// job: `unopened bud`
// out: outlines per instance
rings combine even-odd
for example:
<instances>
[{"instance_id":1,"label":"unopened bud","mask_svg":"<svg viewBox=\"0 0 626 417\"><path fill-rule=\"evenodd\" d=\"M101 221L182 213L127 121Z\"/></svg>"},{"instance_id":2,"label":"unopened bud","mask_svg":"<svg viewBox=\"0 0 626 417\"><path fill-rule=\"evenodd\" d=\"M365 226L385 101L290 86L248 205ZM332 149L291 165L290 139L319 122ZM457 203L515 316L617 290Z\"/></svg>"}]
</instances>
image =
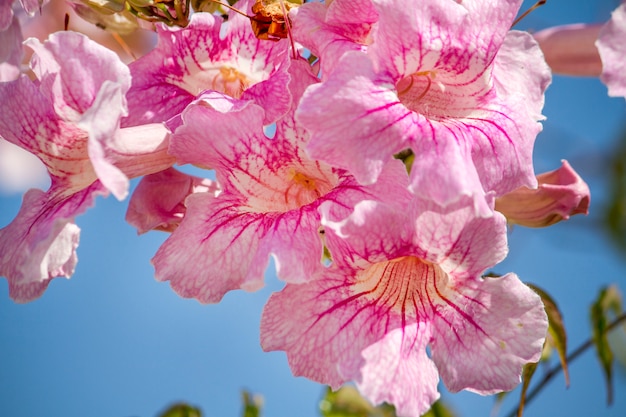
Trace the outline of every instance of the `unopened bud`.
<instances>
[{"instance_id":1,"label":"unopened bud","mask_svg":"<svg viewBox=\"0 0 626 417\"><path fill-rule=\"evenodd\" d=\"M573 24L549 28L535 33L534 36L544 54L546 61L554 73L565 75L598 77L602 71L602 62L595 44L602 25Z\"/></svg>"},{"instance_id":2,"label":"unopened bud","mask_svg":"<svg viewBox=\"0 0 626 417\"><path fill-rule=\"evenodd\" d=\"M537 189L530 189L526 187L521 187L516 190L496 199L495 209L505 215L509 223L530 227L544 227L549 226L576 214L587 214L590 202L590 194L589 187L564 159L560 168L556 170L538 175L537 179L539 184Z\"/></svg>"},{"instance_id":3,"label":"unopened bud","mask_svg":"<svg viewBox=\"0 0 626 417\"><path fill-rule=\"evenodd\" d=\"M76 14L85 20L98 26L99 28L124 35L134 32L139 26L136 17L124 10L124 11L117 13L105 13L100 10L95 8L84 4L74 3L70 3Z\"/></svg>"},{"instance_id":4,"label":"unopened bud","mask_svg":"<svg viewBox=\"0 0 626 417\"><path fill-rule=\"evenodd\" d=\"M73 2L76 4L82 4L90 7L101 13L108 14L117 13L123 11L125 8L125 0L77 0Z\"/></svg>"}]
</instances>

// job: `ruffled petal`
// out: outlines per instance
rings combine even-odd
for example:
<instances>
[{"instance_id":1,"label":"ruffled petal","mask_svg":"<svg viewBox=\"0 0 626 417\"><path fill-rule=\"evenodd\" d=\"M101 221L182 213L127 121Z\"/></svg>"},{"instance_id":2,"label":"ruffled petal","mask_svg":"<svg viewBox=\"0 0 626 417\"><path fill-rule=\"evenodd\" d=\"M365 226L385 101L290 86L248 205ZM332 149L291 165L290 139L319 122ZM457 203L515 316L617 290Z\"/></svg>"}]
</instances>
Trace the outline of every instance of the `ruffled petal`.
<instances>
[{"instance_id":1,"label":"ruffled petal","mask_svg":"<svg viewBox=\"0 0 626 417\"><path fill-rule=\"evenodd\" d=\"M335 0L328 7L319 3L306 3L290 12L293 22L293 32L295 39L309 49L315 55L320 58L322 80L326 78L335 68L343 54L349 51L365 51L367 44L371 42L369 35L372 27L379 17L370 0Z\"/></svg>"},{"instance_id":2,"label":"ruffled petal","mask_svg":"<svg viewBox=\"0 0 626 417\"><path fill-rule=\"evenodd\" d=\"M343 57L336 69L325 82L308 88L303 97L296 113L296 117L312 134L306 150L312 158L319 159L348 171L362 184L370 184L376 181L386 163L391 159L392 155L408 147L408 129L417 116L410 112L400 103L396 94L385 85L379 85L371 62L364 54L357 52L348 52Z\"/></svg>"},{"instance_id":3,"label":"ruffled petal","mask_svg":"<svg viewBox=\"0 0 626 417\"><path fill-rule=\"evenodd\" d=\"M13 18L9 23L8 27L3 30L0 28L0 82L11 81L17 79L21 71L21 65L23 54L22 44L23 38L19 22L17 18ZM0 9L0 16L3 14Z\"/></svg>"},{"instance_id":4,"label":"ruffled petal","mask_svg":"<svg viewBox=\"0 0 626 417\"><path fill-rule=\"evenodd\" d=\"M12 23L14 16L12 8L13 0L0 0L0 32L7 30Z\"/></svg>"},{"instance_id":5,"label":"ruffled petal","mask_svg":"<svg viewBox=\"0 0 626 417\"><path fill-rule=\"evenodd\" d=\"M454 287L450 287L444 295L449 306L448 312L435 316L433 323L432 357L447 388L453 392L465 389L484 395L488 395L513 389L521 380L521 372L524 364L539 361L547 329L547 317L540 297L524 284L513 273L499 278L486 278L480 283L459 283Z\"/></svg>"},{"instance_id":6,"label":"ruffled petal","mask_svg":"<svg viewBox=\"0 0 626 417\"><path fill-rule=\"evenodd\" d=\"M272 124L289 109L291 98L285 87L289 80L288 69L289 65L288 44L263 41L255 37L247 19L234 16L226 26L224 38L220 38L222 19L207 13L197 13L191 16L190 24L185 28L169 28L162 25L158 27L159 40L156 49L130 65L134 83L128 94L130 114L123 122L123 126L127 126L166 121L182 112L186 106L205 90L213 90L238 99L253 101L265 109L264 124Z\"/></svg>"},{"instance_id":7,"label":"ruffled petal","mask_svg":"<svg viewBox=\"0 0 626 417\"><path fill-rule=\"evenodd\" d=\"M185 200L190 194L206 192L216 197L220 189L217 182L206 179L185 174L171 167L157 173L144 176L135 189L130 199L126 217L126 221L137 229L139 235L151 230L157 230L172 232L177 228L186 212Z\"/></svg>"},{"instance_id":8,"label":"ruffled petal","mask_svg":"<svg viewBox=\"0 0 626 417\"><path fill-rule=\"evenodd\" d=\"M626 97L626 58L626 42L623 41L626 39L626 3L622 3L613 13L608 23L601 29L598 40L596 44L602 60L603 69L600 79L608 86L610 96L619 97Z\"/></svg>"},{"instance_id":9,"label":"ruffled petal","mask_svg":"<svg viewBox=\"0 0 626 417\"><path fill-rule=\"evenodd\" d=\"M30 301L40 296L46 288L50 280L57 277L69 277L73 274L77 259L75 251L78 245L79 229L73 222L74 217L80 214L93 204L94 197L99 194L106 194L106 190L97 182L90 187L67 198L60 197L53 189L47 193L33 189L26 193L20 211L14 220L0 231L0 275L5 276L9 282L10 295L15 301L22 302Z\"/></svg>"},{"instance_id":10,"label":"ruffled petal","mask_svg":"<svg viewBox=\"0 0 626 417\"><path fill-rule=\"evenodd\" d=\"M261 321L261 345L265 351L282 350L286 352L292 372L297 376L304 376L318 382L327 384L336 389L362 367L364 363L361 351L384 336L391 328L398 327L399 323L393 323L377 309L375 303L360 303L357 295L353 295L347 279L339 273L327 272L306 284L288 284L282 291L272 294L264 309ZM339 372L340 366L349 375L345 376Z\"/></svg>"},{"instance_id":11,"label":"ruffled petal","mask_svg":"<svg viewBox=\"0 0 626 417\"><path fill-rule=\"evenodd\" d=\"M545 60L554 73L573 76L599 76L602 70L602 62L597 48L595 44L602 25L575 24L552 27L540 31L533 34L545 56Z\"/></svg>"},{"instance_id":12,"label":"ruffled petal","mask_svg":"<svg viewBox=\"0 0 626 417\"><path fill-rule=\"evenodd\" d=\"M94 103L103 84L108 81L118 84L122 92L121 100L118 106L122 108L125 115L126 103L124 95L129 88L131 81L129 69L114 52L101 46L84 35L69 31L52 33L48 40L42 43L32 37L24 43L35 51L30 65L41 82L41 91L52 101L57 115L66 121L77 122L81 117Z\"/></svg>"},{"instance_id":13,"label":"ruffled petal","mask_svg":"<svg viewBox=\"0 0 626 417\"><path fill-rule=\"evenodd\" d=\"M488 81L488 70L521 4L521 0L465 0L461 2L442 0L419 2L408 0L372 0L379 13L379 27L374 37L374 42L367 52L372 56L378 72L388 74L397 82L401 78L419 71L434 70L447 79L441 81L448 84L470 88L475 91L485 88Z\"/></svg>"},{"instance_id":14,"label":"ruffled petal","mask_svg":"<svg viewBox=\"0 0 626 417\"><path fill-rule=\"evenodd\" d=\"M269 262L269 251L262 243L262 239L271 225L262 215L247 215L236 209L241 203L222 194L219 198L204 193L190 195L186 200L187 210L186 215L178 227L159 249L152 260L155 270L155 278L160 281L169 281L173 289L183 297L194 298L203 303L218 303L229 290L240 289L255 291L263 287L263 274Z\"/></svg>"},{"instance_id":15,"label":"ruffled petal","mask_svg":"<svg viewBox=\"0 0 626 417\"><path fill-rule=\"evenodd\" d=\"M426 346L430 340L430 331L423 325L418 327L412 326L391 331L381 340L366 348L362 353L366 364L361 369L361 378L356 378L358 388L367 398L375 404L386 402L394 405L397 417L408 417L419 416L425 413L440 396L437 390L439 376L436 366L426 353Z\"/></svg>"}]
</instances>

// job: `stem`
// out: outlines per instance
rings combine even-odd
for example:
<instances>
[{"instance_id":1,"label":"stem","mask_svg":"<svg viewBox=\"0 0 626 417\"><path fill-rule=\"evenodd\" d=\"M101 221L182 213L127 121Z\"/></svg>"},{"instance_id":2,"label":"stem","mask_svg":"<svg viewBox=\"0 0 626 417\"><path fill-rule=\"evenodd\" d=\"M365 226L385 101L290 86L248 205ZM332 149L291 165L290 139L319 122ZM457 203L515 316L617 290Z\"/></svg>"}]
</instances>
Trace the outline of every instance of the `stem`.
<instances>
[{"instance_id":1,"label":"stem","mask_svg":"<svg viewBox=\"0 0 626 417\"><path fill-rule=\"evenodd\" d=\"M527 406L538 394L545 385L555 376L562 371L562 367L560 363L546 372L543 378L530 392L526 397L524 405ZM566 361L568 364L573 361L585 351L593 345L593 337L591 337L567 356ZM606 333L610 332L622 322L626 321L626 312L624 312L609 324L606 329ZM508 413L507 417L517 417L517 408Z\"/></svg>"},{"instance_id":2,"label":"stem","mask_svg":"<svg viewBox=\"0 0 626 417\"><path fill-rule=\"evenodd\" d=\"M519 17L515 20L511 26L511 28L513 27L517 24L535 9L543 5L548 1L546 0L540 0L531 7Z\"/></svg>"}]
</instances>

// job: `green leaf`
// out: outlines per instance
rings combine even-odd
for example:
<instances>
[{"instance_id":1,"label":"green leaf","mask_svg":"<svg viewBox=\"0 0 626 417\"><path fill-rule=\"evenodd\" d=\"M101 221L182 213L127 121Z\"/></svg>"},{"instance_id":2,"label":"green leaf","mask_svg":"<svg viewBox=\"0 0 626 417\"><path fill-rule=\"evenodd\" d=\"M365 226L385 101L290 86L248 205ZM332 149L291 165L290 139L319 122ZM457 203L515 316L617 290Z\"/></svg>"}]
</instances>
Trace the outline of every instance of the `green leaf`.
<instances>
[{"instance_id":1,"label":"green leaf","mask_svg":"<svg viewBox=\"0 0 626 417\"><path fill-rule=\"evenodd\" d=\"M569 386L569 375L567 359L567 336L562 316L555 301L547 292L533 284L526 284L532 289L541 297L548 318L549 324L548 330L549 336L546 341L549 345L548 350L553 347L558 353L564 374L566 386Z\"/></svg>"},{"instance_id":2,"label":"green leaf","mask_svg":"<svg viewBox=\"0 0 626 417\"><path fill-rule=\"evenodd\" d=\"M242 417L260 417L263 400L260 395L253 395L246 391L242 391L242 400L244 407Z\"/></svg>"},{"instance_id":3,"label":"green leaf","mask_svg":"<svg viewBox=\"0 0 626 417\"><path fill-rule=\"evenodd\" d=\"M322 417L369 417L374 410L374 408L368 401L364 399L354 387L348 385L342 387L336 391L332 391L330 387L326 387L326 392L319 406Z\"/></svg>"},{"instance_id":4,"label":"green leaf","mask_svg":"<svg viewBox=\"0 0 626 417\"><path fill-rule=\"evenodd\" d=\"M604 223L613 241L621 251L626 251L626 132L623 132L616 148L611 152L612 158L608 166L610 176L610 188L609 192L610 199L604 214Z\"/></svg>"},{"instance_id":5,"label":"green leaf","mask_svg":"<svg viewBox=\"0 0 626 417\"><path fill-rule=\"evenodd\" d=\"M184 403L180 403L172 405L158 417L202 417L202 413L200 409L196 408Z\"/></svg>"},{"instance_id":6,"label":"green leaf","mask_svg":"<svg viewBox=\"0 0 626 417\"><path fill-rule=\"evenodd\" d=\"M394 158L402 161L405 165L406 171L410 174L415 157L415 155L411 149L406 149L394 155Z\"/></svg>"},{"instance_id":7,"label":"green leaf","mask_svg":"<svg viewBox=\"0 0 626 417\"><path fill-rule=\"evenodd\" d=\"M347 384L334 392L329 388L327 388L324 397L320 403L320 412L323 417L397 417L395 409L392 405L385 403L379 406L375 407L362 397L356 388ZM421 417L455 417L455 414L440 400L433 404L430 410Z\"/></svg>"},{"instance_id":8,"label":"green leaf","mask_svg":"<svg viewBox=\"0 0 626 417\"><path fill-rule=\"evenodd\" d=\"M522 417L526 398L526 394L531 380L536 370L538 363L529 363L524 366L522 374L522 380L523 380L521 393L518 408L517 417Z\"/></svg>"},{"instance_id":9,"label":"green leaf","mask_svg":"<svg viewBox=\"0 0 626 417\"><path fill-rule=\"evenodd\" d=\"M422 416L424 417L455 417L455 413L446 405L442 399L440 399L434 403L431 408L427 413Z\"/></svg>"},{"instance_id":10,"label":"green leaf","mask_svg":"<svg viewBox=\"0 0 626 417\"><path fill-rule=\"evenodd\" d=\"M607 403L612 405L613 397L613 384L612 375L613 353L610 347L607 336L607 329L610 319L609 315L618 315L622 310L622 306L621 295L615 286L604 287L600 292L596 302L592 304L590 313L593 335L593 341L599 361L604 372L607 388Z\"/></svg>"}]
</instances>

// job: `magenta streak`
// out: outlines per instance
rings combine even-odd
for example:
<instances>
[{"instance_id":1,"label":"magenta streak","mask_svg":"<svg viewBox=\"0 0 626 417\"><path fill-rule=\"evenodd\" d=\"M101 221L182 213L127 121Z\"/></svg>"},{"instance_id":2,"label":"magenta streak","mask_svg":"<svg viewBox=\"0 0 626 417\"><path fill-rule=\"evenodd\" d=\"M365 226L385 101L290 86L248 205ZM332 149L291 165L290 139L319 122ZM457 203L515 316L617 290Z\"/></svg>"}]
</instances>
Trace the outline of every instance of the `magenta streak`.
<instances>
[{"instance_id":1,"label":"magenta streak","mask_svg":"<svg viewBox=\"0 0 626 417\"><path fill-rule=\"evenodd\" d=\"M449 249L446 253L444 259L449 258L452 253L460 252L461 235L458 235L456 239ZM468 244L463 250L462 256L460 260L457 264L462 264L468 256L470 251L470 247ZM468 237L466 240L470 242L474 241L473 238L478 231L475 227L472 232L472 236Z\"/></svg>"},{"instance_id":2,"label":"magenta streak","mask_svg":"<svg viewBox=\"0 0 626 417\"><path fill-rule=\"evenodd\" d=\"M433 285L436 292L438 296L461 315L465 319L477 329L486 336L491 337L474 321L475 320L459 307L442 295L437 287L436 279L433 279Z\"/></svg>"},{"instance_id":3,"label":"magenta streak","mask_svg":"<svg viewBox=\"0 0 626 417\"><path fill-rule=\"evenodd\" d=\"M477 304L486 310L489 311L488 307L482 303L482 302L477 299L463 293L455 288L452 288L453 291L469 301L473 303Z\"/></svg>"},{"instance_id":4,"label":"magenta streak","mask_svg":"<svg viewBox=\"0 0 626 417\"><path fill-rule=\"evenodd\" d=\"M443 321L444 321L453 332L459 343L464 346L464 344L456 329L451 322L446 319L438 310L434 305L434 304L427 289L428 281L428 275L424 281L424 292L434 314L439 317ZM433 273L434 276L434 270Z\"/></svg>"},{"instance_id":5,"label":"magenta streak","mask_svg":"<svg viewBox=\"0 0 626 417\"><path fill-rule=\"evenodd\" d=\"M33 220L27 229L26 235L30 235L33 227L43 218L49 218L49 213L54 212L58 213L59 215L55 220L62 216L63 220L68 220L73 217L84 212L86 208L82 209L85 202L96 191L92 190L88 192L83 192L100 181L97 180L96 181L83 189L77 191L69 196L53 202L51 199L46 199L42 205L42 209ZM82 196L77 204L73 198L80 192ZM61 210L53 210L59 206L65 209L65 213L59 213ZM50 194L48 193L44 194L44 198ZM71 204L71 210L66 209Z\"/></svg>"},{"instance_id":6,"label":"magenta streak","mask_svg":"<svg viewBox=\"0 0 626 417\"><path fill-rule=\"evenodd\" d=\"M250 213L237 213L233 216L229 216L226 214L224 220L214 226L200 242L202 245L208 240L219 230L227 224L231 223L240 218L253 217L248 223L244 225L244 229L250 224L258 220L255 215L251 215ZM215 212L205 223L209 223L214 219L216 219L221 212L225 211L229 211L232 207L224 207ZM243 230L236 235L239 236ZM235 240L233 239L231 243Z\"/></svg>"},{"instance_id":7,"label":"magenta streak","mask_svg":"<svg viewBox=\"0 0 626 417\"><path fill-rule=\"evenodd\" d=\"M398 123L403 120L407 117L411 116L414 113L411 111L407 111L407 112L401 115L394 120L388 123L387 125L383 126L375 132L373 133L375 134L379 134L383 132L389 128L397 123ZM407 108L401 103L399 102L395 103L401 105L405 108Z\"/></svg>"},{"instance_id":8,"label":"magenta streak","mask_svg":"<svg viewBox=\"0 0 626 417\"><path fill-rule=\"evenodd\" d=\"M346 299L340 301L318 315L318 317L315 321L311 326L315 325L322 317L335 311L338 309L347 305L353 301L359 298L375 292L376 292L380 284L380 280L376 283L375 287L368 291L355 294L351 296ZM385 281L386 287L383 291L383 295L387 293L387 288L389 284L388 280ZM370 303L373 307L376 303L375 301L366 303L366 307L369 307ZM362 309L359 309L357 313L358 314ZM349 320L350 322L356 315ZM346 323L344 326L348 324ZM385 266L388 267L389 265Z\"/></svg>"},{"instance_id":9,"label":"magenta streak","mask_svg":"<svg viewBox=\"0 0 626 417\"><path fill-rule=\"evenodd\" d=\"M474 125L465 125L468 130L474 129L481 133L489 143L490 144L491 150L496 158L497 160L498 158L498 153L495 146L494 142L490 136L482 129Z\"/></svg>"},{"instance_id":10,"label":"magenta streak","mask_svg":"<svg viewBox=\"0 0 626 417\"><path fill-rule=\"evenodd\" d=\"M364 114L358 117L357 119L361 119L366 117L377 112L389 109L397 105L400 105L404 107L404 106L400 101L396 101L396 102L385 103L384 105L374 108L366 110Z\"/></svg>"},{"instance_id":11,"label":"magenta streak","mask_svg":"<svg viewBox=\"0 0 626 417\"><path fill-rule=\"evenodd\" d=\"M510 144L514 146L514 141L510 137L506 131L506 130L492 120L480 118L467 117L466 120L474 120L483 122L489 124L493 126L503 134L507 139ZM490 110L494 113L501 115L508 120L517 128L517 123L509 117L498 111ZM515 150L517 147L513 146Z\"/></svg>"}]
</instances>

